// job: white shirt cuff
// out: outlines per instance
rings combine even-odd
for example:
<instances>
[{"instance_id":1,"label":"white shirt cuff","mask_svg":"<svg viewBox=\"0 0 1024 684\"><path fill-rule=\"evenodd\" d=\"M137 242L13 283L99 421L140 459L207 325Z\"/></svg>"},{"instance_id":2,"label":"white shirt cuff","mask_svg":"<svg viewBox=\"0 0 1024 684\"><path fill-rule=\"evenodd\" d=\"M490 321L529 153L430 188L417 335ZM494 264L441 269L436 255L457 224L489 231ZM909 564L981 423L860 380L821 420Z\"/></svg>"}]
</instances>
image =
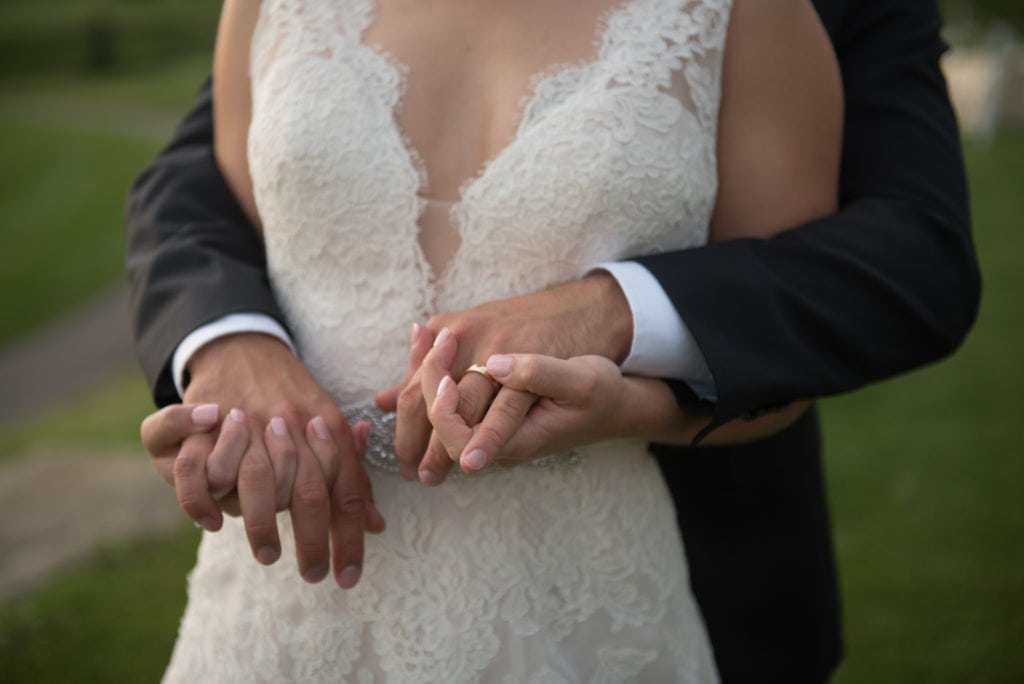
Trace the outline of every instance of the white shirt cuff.
<instances>
[{"instance_id":1,"label":"white shirt cuff","mask_svg":"<svg viewBox=\"0 0 1024 684\"><path fill-rule=\"evenodd\" d=\"M615 278L623 292L631 309L634 323L632 344L628 356L620 367L628 374L679 380L688 384L700 399L711 401L717 400L717 389L706 361L690 331L656 278L641 264L634 262L599 263L594 269L605 271Z\"/></svg>"},{"instance_id":2,"label":"white shirt cuff","mask_svg":"<svg viewBox=\"0 0 1024 684\"><path fill-rule=\"evenodd\" d=\"M256 313L237 313L224 316L198 328L185 337L178 346L172 358L172 370L173 380L180 399L184 393L184 376L188 363L192 357L201 347L218 338L238 333L260 333L270 335L281 340L296 354L296 349L287 332L276 320L264 314Z\"/></svg>"}]
</instances>

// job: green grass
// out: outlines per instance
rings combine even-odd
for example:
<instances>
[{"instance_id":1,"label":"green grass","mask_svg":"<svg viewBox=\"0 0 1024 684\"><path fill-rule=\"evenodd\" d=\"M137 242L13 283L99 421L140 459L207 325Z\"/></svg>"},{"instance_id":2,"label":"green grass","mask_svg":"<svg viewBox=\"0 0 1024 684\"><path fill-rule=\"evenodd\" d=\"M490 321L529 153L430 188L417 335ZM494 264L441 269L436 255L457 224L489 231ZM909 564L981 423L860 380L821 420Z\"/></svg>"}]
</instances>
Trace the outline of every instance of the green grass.
<instances>
[{"instance_id":1,"label":"green grass","mask_svg":"<svg viewBox=\"0 0 1024 684\"><path fill-rule=\"evenodd\" d=\"M123 276L123 242L122 209L127 189L135 176L156 151L158 145L110 134L62 129L0 118L0 145L4 150L5 163L0 168L0 237L0 291L5 293L0 311L0 342L32 328Z\"/></svg>"},{"instance_id":2,"label":"green grass","mask_svg":"<svg viewBox=\"0 0 1024 684\"><path fill-rule=\"evenodd\" d=\"M185 598L184 576L194 561L199 531L186 525L180 531L170 536L129 543L104 550L88 561L64 573L44 589L4 607L0 615L0 681L31 684L78 682L157 682L169 658Z\"/></svg>"},{"instance_id":3,"label":"green grass","mask_svg":"<svg viewBox=\"0 0 1024 684\"><path fill-rule=\"evenodd\" d=\"M985 283L981 312L974 330L961 350L945 363L824 404L827 465L843 593L847 654L836 681L841 684L874 681L911 682L1012 682L1024 680L1024 441L1019 401L1024 383L1024 318L1020 300L1024 290L1024 237L1019 222L1024 213L1024 135L1006 135L990 147L967 146L972 189L976 239Z\"/></svg>"}]
</instances>

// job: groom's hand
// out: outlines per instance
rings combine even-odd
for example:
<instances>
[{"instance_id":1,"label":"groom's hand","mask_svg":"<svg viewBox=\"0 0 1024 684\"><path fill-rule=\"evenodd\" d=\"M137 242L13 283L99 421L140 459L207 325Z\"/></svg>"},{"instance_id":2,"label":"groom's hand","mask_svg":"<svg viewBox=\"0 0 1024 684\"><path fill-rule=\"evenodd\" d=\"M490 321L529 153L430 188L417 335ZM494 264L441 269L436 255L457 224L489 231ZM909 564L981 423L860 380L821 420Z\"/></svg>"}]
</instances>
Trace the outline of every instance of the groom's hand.
<instances>
[{"instance_id":1,"label":"groom's hand","mask_svg":"<svg viewBox=\"0 0 1024 684\"><path fill-rule=\"evenodd\" d=\"M462 311L440 314L429 321L427 327L435 336L447 328L459 342L457 352L451 364L452 376L458 379L458 413L468 425L477 425L487 411L525 415L532 400L526 393L504 392L495 399L496 388L484 375L464 372L471 365L484 364L491 355L510 351L536 353L561 358L594 354L620 363L627 355L632 339L632 318L628 303L614 278L604 273L596 273L570 283L528 295L492 302ZM439 439L432 435L432 427L428 419L419 361L410 362L403 384L378 394L378 405L385 410L397 410L396 451L406 477L417 477L426 484L439 484L453 464ZM466 463L470 469L478 469L487 463Z\"/></svg>"},{"instance_id":2,"label":"groom's hand","mask_svg":"<svg viewBox=\"0 0 1024 684\"><path fill-rule=\"evenodd\" d=\"M217 404L225 418L216 442L208 430L185 438L177 453L163 445L163 465L158 457L154 426L150 426L151 441L145 443L160 470L170 470L182 508L206 529L215 530L221 526L221 511L242 515L254 556L263 564L273 563L281 553L276 523L276 511L291 508L299 571L307 581L319 581L327 574L332 553L336 579L343 588L356 584L361 566L364 530L379 531L384 523L372 504L372 495L352 431L338 409L297 358L281 343L268 335L248 334L220 338L203 347L190 361L191 381L183 399L189 404ZM166 444L169 427L165 424L161 438ZM157 426L170 420L166 415Z\"/></svg>"}]
</instances>

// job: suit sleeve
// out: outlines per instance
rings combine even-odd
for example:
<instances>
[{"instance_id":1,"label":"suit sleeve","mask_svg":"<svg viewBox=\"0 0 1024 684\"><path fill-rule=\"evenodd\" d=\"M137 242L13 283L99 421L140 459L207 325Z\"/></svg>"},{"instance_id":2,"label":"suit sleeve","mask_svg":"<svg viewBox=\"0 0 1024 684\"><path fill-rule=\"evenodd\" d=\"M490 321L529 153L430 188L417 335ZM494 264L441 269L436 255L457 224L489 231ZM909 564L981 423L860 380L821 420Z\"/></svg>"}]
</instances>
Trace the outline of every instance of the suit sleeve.
<instances>
[{"instance_id":1,"label":"suit sleeve","mask_svg":"<svg viewBox=\"0 0 1024 684\"><path fill-rule=\"evenodd\" d=\"M790 230L770 239L715 243L698 249L637 259L658 279L694 336L709 365L719 395L713 410L716 423L761 411L794 400L844 392L939 359L957 348L976 316L981 283L971 238L965 180L957 128L938 60L946 48L939 36L941 22L934 3L917 0L877 0L853 4L833 38L842 71L846 102L840 189L840 210L835 216ZM682 403L692 403L693 392L676 382L676 393Z\"/></svg>"},{"instance_id":2,"label":"suit sleeve","mask_svg":"<svg viewBox=\"0 0 1024 684\"><path fill-rule=\"evenodd\" d=\"M125 212L127 245L126 263L130 286L134 340L143 371L158 406L179 401L172 378L170 361L179 343L194 329L227 314L243 311L265 314L284 324L283 316L269 286L262 242L235 201L213 158L211 93L208 81L198 93L191 109L168 145L139 177L130 190Z\"/></svg>"}]
</instances>

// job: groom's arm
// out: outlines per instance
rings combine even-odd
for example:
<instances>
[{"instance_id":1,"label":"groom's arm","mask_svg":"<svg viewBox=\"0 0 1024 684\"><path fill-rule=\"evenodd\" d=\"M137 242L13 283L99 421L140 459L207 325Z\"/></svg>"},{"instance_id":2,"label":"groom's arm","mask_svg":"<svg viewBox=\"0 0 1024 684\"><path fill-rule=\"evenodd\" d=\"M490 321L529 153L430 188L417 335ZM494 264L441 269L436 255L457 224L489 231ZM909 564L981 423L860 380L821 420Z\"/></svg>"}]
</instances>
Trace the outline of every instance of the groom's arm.
<instances>
[{"instance_id":1,"label":"groom's arm","mask_svg":"<svg viewBox=\"0 0 1024 684\"><path fill-rule=\"evenodd\" d=\"M133 331L140 362L157 404L163 405L180 400L172 376L171 359L182 341L200 326L239 312L257 313L283 326L284 318L269 287L263 245L230 192L214 160L212 150L212 116L210 84L206 82L198 94L192 108L175 133L171 142L140 176L131 189L126 208L127 255L126 262L132 296ZM246 326L252 331L272 332L258 324Z\"/></svg>"}]
</instances>

